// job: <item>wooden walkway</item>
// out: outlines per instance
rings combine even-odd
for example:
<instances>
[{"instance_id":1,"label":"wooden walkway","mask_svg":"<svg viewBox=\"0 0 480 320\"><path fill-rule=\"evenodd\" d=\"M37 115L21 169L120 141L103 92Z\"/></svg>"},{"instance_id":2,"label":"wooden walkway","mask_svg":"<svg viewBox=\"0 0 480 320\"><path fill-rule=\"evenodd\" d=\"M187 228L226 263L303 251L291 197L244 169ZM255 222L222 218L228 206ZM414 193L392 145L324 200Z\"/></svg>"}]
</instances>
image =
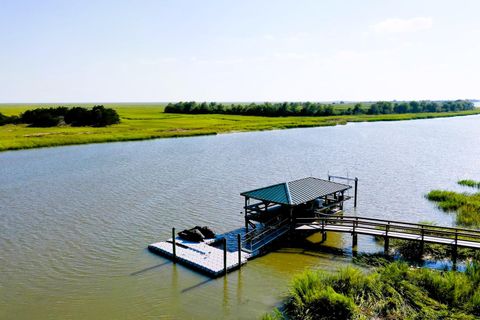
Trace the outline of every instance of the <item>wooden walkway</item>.
<instances>
[{"instance_id":1,"label":"wooden walkway","mask_svg":"<svg viewBox=\"0 0 480 320\"><path fill-rule=\"evenodd\" d=\"M240 265L239 264L239 255L238 251L232 252L225 251L211 245L219 239L213 239L202 242L195 242L185 241L176 236L175 241L176 245L174 258L173 240L170 239L166 241L150 244L148 247L150 251L160 254L177 262L212 277L218 277L230 271L240 267L241 264L245 264L250 255L244 251L240 252Z\"/></svg>"},{"instance_id":2,"label":"wooden walkway","mask_svg":"<svg viewBox=\"0 0 480 320\"><path fill-rule=\"evenodd\" d=\"M389 238L418 241L425 243L434 243L439 244L452 245L456 251L457 247L480 249L480 231L476 230L428 225L389 220L351 216L328 216L324 215L317 218L297 219L296 224L296 230L301 231L317 231L324 232L329 231L346 233L350 233L354 238L353 244L356 245L356 236L359 234L381 237L385 238L385 251L388 251Z\"/></svg>"}]
</instances>

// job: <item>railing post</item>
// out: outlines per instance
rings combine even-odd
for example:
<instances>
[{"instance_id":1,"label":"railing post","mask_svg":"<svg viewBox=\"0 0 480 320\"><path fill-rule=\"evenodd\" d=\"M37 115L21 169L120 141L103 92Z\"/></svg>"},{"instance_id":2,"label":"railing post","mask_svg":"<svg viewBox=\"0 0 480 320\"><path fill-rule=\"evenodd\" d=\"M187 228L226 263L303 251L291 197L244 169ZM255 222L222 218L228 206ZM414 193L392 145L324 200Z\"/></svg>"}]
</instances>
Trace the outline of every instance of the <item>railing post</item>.
<instances>
[{"instance_id":1,"label":"railing post","mask_svg":"<svg viewBox=\"0 0 480 320\"><path fill-rule=\"evenodd\" d=\"M223 259L224 265L224 272L225 276L227 273L227 243L226 238L223 238L223 244L224 254L223 258L225 259Z\"/></svg>"},{"instance_id":2,"label":"railing post","mask_svg":"<svg viewBox=\"0 0 480 320\"><path fill-rule=\"evenodd\" d=\"M242 251L241 242L241 235L239 234L237 234L237 239L238 255L238 266L240 269L241 265L241 255Z\"/></svg>"},{"instance_id":3,"label":"railing post","mask_svg":"<svg viewBox=\"0 0 480 320\"><path fill-rule=\"evenodd\" d=\"M172 231L172 249L173 259L172 259L175 264L176 262L176 236L175 229L173 226Z\"/></svg>"}]
</instances>

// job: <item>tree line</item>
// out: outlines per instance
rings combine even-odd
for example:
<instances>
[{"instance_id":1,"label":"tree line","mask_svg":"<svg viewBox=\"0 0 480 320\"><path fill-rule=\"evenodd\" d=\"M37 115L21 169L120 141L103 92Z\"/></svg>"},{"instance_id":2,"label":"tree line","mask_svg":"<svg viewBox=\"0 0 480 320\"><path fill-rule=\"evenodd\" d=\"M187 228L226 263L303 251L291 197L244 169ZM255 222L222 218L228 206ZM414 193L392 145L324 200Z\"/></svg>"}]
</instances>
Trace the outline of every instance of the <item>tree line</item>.
<instances>
[{"instance_id":1,"label":"tree line","mask_svg":"<svg viewBox=\"0 0 480 320\"><path fill-rule=\"evenodd\" d=\"M194 101L186 102L169 103L165 108L164 112L169 113L202 114L224 114L247 115L277 117L280 116L320 116L343 115L353 115L368 114L373 115L380 114L438 112L449 112L470 110L474 110L474 104L467 100L456 100L454 101L421 101L399 102L382 101L364 104L358 103L351 107L345 108L340 105L314 102L253 103L247 104L227 104L212 102L206 102L198 103Z\"/></svg>"},{"instance_id":2,"label":"tree line","mask_svg":"<svg viewBox=\"0 0 480 320\"><path fill-rule=\"evenodd\" d=\"M113 109L105 107L101 105L97 105L90 109L82 107L64 107L38 108L25 111L19 116L14 116L8 117L0 113L0 125L9 124L7 123L17 124L22 123L27 124L33 127L50 127L65 124L73 126L85 126L102 127L120 122L120 118L117 112Z\"/></svg>"}]
</instances>

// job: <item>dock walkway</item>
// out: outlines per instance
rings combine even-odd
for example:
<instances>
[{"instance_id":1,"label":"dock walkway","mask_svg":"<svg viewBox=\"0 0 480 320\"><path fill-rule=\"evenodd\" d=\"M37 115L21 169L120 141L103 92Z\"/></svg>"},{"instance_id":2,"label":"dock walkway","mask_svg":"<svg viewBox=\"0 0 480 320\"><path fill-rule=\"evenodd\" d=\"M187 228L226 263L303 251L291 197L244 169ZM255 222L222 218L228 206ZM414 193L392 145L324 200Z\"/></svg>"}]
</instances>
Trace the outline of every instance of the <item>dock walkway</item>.
<instances>
[{"instance_id":1,"label":"dock walkway","mask_svg":"<svg viewBox=\"0 0 480 320\"><path fill-rule=\"evenodd\" d=\"M356 243L356 234L370 235L384 238L387 251L388 249L388 239L391 238L441 244L450 245L457 247L462 247L476 249L480 249L480 231L477 230L437 226L371 218L360 217L356 216L323 216L318 218L306 220L298 219L297 222L296 230L301 231L314 231L323 232L330 231L334 232L351 233Z\"/></svg>"}]
</instances>

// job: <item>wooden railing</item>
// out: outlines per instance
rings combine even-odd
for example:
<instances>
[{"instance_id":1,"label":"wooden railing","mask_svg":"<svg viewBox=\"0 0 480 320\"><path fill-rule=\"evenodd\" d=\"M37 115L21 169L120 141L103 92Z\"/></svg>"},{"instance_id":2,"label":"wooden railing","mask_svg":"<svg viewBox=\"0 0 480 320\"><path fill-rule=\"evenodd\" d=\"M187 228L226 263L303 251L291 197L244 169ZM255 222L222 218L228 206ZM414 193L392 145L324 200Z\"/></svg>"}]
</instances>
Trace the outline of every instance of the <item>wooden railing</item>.
<instances>
[{"instance_id":1,"label":"wooden railing","mask_svg":"<svg viewBox=\"0 0 480 320\"><path fill-rule=\"evenodd\" d=\"M425 236L455 240L466 240L480 243L480 230L452 227L447 227L424 224L413 223L401 221L353 216L337 215L339 216L321 215L319 217L311 218L296 218L296 226L315 224L321 226L321 229L326 229L330 225L350 227L353 233L377 235L379 231L383 231L385 236L395 232L410 235L415 235L424 238Z\"/></svg>"}]
</instances>

